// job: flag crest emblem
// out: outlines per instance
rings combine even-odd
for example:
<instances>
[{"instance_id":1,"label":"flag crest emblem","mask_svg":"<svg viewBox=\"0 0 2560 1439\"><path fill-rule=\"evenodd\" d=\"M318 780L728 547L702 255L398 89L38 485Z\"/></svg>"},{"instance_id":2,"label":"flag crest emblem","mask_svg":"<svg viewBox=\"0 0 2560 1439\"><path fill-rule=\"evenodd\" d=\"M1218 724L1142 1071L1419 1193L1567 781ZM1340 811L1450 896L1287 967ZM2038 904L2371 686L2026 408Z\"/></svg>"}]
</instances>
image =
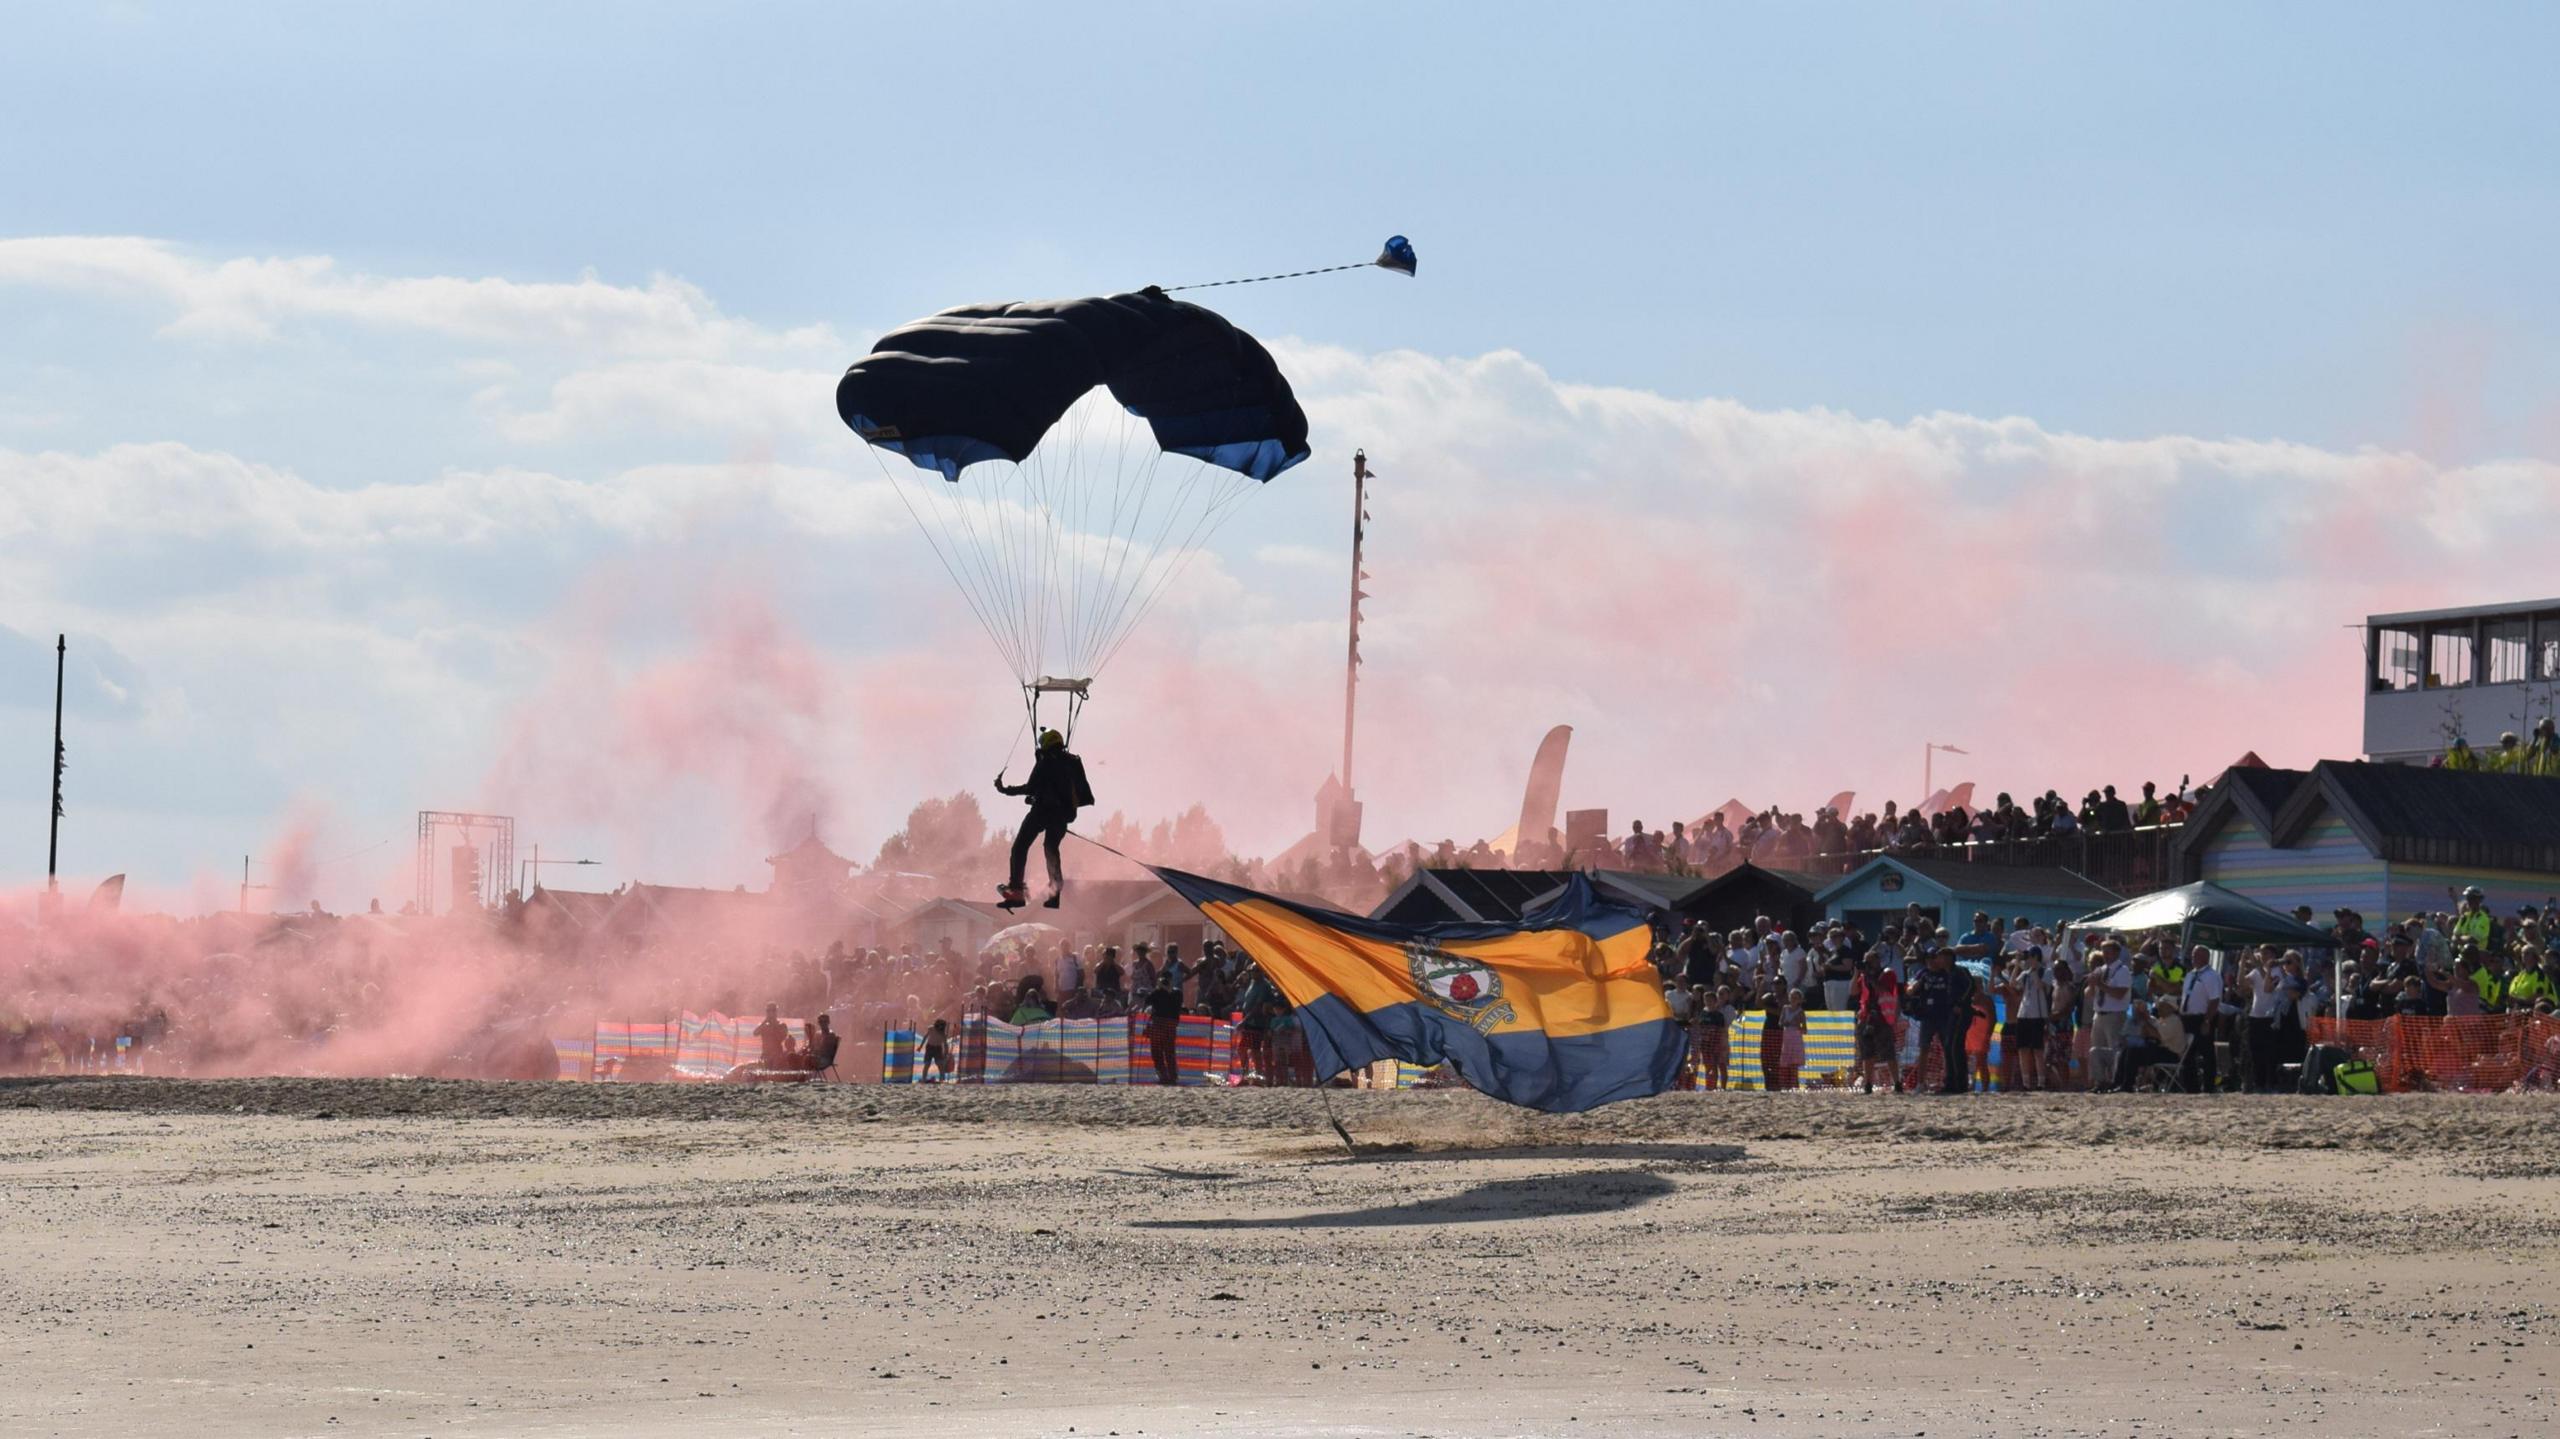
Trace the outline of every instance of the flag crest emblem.
<instances>
[{"instance_id":1,"label":"flag crest emblem","mask_svg":"<svg viewBox=\"0 0 2560 1439\"><path fill-rule=\"evenodd\" d=\"M1427 939L1416 939L1405 946L1409 970L1424 1000L1441 1012L1468 1024L1481 1033L1515 1018L1515 1010L1504 1000L1502 978L1481 962L1454 954Z\"/></svg>"}]
</instances>

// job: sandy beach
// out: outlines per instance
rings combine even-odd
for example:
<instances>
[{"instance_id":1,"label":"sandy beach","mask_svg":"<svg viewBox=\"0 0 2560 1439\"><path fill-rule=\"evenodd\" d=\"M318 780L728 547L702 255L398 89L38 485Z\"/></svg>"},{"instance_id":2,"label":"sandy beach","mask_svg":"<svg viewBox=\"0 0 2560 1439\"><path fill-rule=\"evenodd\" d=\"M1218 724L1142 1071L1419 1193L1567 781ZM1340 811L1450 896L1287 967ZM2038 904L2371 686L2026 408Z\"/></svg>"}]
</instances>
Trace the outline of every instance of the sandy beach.
<instances>
[{"instance_id":1,"label":"sandy beach","mask_svg":"<svg viewBox=\"0 0 2560 1439\"><path fill-rule=\"evenodd\" d=\"M1338 1094L1364 1156L1347 1156L1309 1092L681 1088L350 1081L0 1081L0 1192L13 1254L0 1279L0 1433L34 1435L1354 1434L1359 1435L2537 1434L2552 1424L2560 1274L2547 1220L2560 1104L2531 1098L2346 1101L1672 1096L1572 1119L1536 1119L1465 1094Z\"/></svg>"}]
</instances>

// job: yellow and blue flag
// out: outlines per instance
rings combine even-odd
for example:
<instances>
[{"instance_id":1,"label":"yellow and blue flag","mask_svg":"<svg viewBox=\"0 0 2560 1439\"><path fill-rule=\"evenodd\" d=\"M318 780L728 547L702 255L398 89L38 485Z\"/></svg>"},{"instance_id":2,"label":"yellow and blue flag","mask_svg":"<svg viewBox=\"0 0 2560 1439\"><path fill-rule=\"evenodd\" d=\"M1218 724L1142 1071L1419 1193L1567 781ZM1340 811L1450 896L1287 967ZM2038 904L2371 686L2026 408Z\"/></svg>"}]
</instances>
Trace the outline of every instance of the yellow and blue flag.
<instances>
[{"instance_id":1,"label":"yellow and blue flag","mask_svg":"<svg viewBox=\"0 0 2560 1439\"><path fill-rule=\"evenodd\" d=\"M1606 902L1586 877L1575 876L1555 901L1512 925L1482 923L1392 924L1297 903L1178 871L1154 871L1254 958L1293 1005L1321 1076L1392 1058L1427 1067L1449 1061L1472 1087L1510 1103L1552 1112L1578 1111L1671 1089L1685 1059L1686 1034L1670 1013L1650 956L1651 930L1642 912Z\"/></svg>"}]
</instances>

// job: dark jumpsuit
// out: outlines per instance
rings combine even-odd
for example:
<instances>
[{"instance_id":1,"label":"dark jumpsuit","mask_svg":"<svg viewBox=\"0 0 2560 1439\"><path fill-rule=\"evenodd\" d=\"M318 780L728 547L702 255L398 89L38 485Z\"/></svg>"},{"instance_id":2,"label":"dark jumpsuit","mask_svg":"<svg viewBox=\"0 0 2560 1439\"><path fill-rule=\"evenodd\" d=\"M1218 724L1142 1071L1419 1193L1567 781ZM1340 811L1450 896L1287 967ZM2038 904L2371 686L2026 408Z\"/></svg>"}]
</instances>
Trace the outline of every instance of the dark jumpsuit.
<instances>
[{"instance_id":1,"label":"dark jumpsuit","mask_svg":"<svg viewBox=\"0 0 2560 1439\"><path fill-rule=\"evenodd\" d=\"M1056 890L1064 885L1059 845L1079 809L1095 803L1080 758L1063 747L1041 750L1028 777L1020 786L1002 787L1002 793L1024 797L1030 807L1011 847L1009 888L1022 888L1029 849L1035 837L1041 839L1051 887Z\"/></svg>"}]
</instances>

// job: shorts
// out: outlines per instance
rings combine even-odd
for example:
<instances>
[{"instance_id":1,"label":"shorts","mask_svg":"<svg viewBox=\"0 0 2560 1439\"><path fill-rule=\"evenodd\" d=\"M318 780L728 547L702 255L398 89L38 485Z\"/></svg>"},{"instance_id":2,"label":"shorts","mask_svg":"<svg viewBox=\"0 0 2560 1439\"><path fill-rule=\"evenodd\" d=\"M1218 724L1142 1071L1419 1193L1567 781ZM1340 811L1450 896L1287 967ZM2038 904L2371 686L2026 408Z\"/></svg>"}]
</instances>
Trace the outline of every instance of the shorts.
<instances>
[{"instance_id":1,"label":"shorts","mask_svg":"<svg viewBox=\"0 0 2560 1439\"><path fill-rule=\"evenodd\" d=\"M2024 1018L2010 1021L2005 1028L2006 1048L2011 1053L2040 1051L2046 1043L2046 1021L2041 1018Z\"/></svg>"},{"instance_id":2,"label":"shorts","mask_svg":"<svg viewBox=\"0 0 2560 1439\"><path fill-rule=\"evenodd\" d=\"M1895 1026L1888 1023L1861 1024L1857 1031L1857 1055L1861 1062L1875 1063L1892 1062L1897 1056L1897 1039Z\"/></svg>"}]
</instances>

